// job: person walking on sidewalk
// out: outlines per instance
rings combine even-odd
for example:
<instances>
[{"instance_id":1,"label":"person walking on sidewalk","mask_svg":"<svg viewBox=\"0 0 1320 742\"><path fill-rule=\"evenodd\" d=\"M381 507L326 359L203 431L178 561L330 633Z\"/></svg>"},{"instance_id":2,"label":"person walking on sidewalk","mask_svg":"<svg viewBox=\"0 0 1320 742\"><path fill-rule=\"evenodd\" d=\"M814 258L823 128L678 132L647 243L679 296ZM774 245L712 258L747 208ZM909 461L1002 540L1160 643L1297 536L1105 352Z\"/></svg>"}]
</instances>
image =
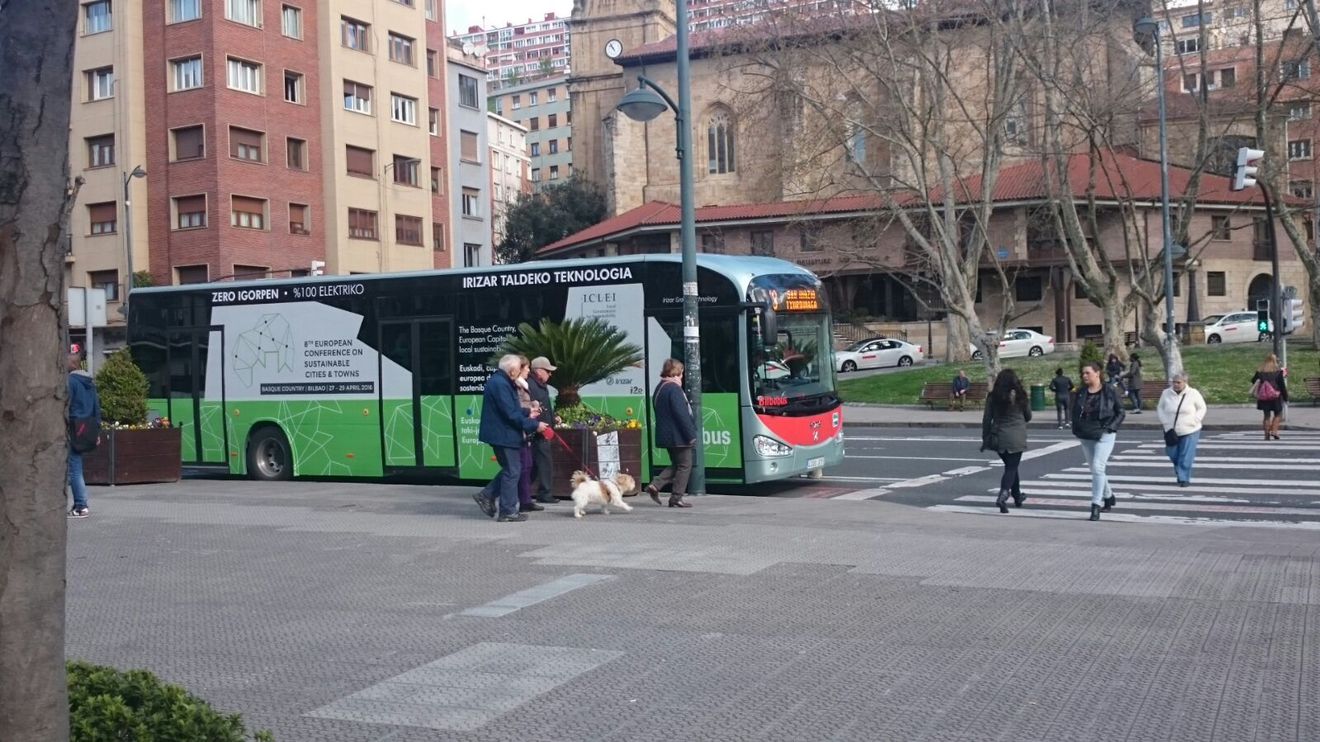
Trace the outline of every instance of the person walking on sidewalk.
<instances>
[{"instance_id":1,"label":"person walking on sidewalk","mask_svg":"<svg viewBox=\"0 0 1320 742\"><path fill-rule=\"evenodd\" d=\"M1285 376L1279 365L1277 357L1271 353L1259 367L1252 379L1253 384L1251 390L1252 395L1257 401L1257 409L1263 412L1263 428L1265 440L1280 440L1279 430L1282 419L1283 405L1289 402Z\"/></svg>"},{"instance_id":2,"label":"person walking on sidewalk","mask_svg":"<svg viewBox=\"0 0 1320 742\"><path fill-rule=\"evenodd\" d=\"M653 401L656 421L655 442L668 452L671 462L670 466L661 471L645 489L656 504L660 506L660 491L672 482L671 494L667 505L672 508L691 508L692 504L683 501L693 465L694 448L697 444L695 423L691 407L682 387L684 364L676 359L670 358L663 363L660 383L655 392Z\"/></svg>"},{"instance_id":3,"label":"person walking on sidewalk","mask_svg":"<svg viewBox=\"0 0 1320 742\"><path fill-rule=\"evenodd\" d=\"M69 436L67 466L67 484L71 492L73 503L68 515L73 518L87 518L90 514L87 490L83 470L83 454L95 449L99 435L101 420L101 410L98 393L92 375L82 368L82 359L79 353L71 353L67 358L69 403L67 413Z\"/></svg>"},{"instance_id":4,"label":"person walking on sidewalk","mask_svg":"<svg viewBox=\"0 0 1320 742\"><path fill-rule=\"evenodd\" d=\"M521 468L518 487L519 510L523 513L538 511L543 511L544 507L535 501L532 494L533 440L542 437L539 427L535 432L526 435L523 445L520 450L520 458ZM521 409L533 420L539 420L541 412L539 405L531 396L529 379L530 367L527 357L519 354L519 372L515 380L517 397Z\"/></svg>"},{"instance_id":5,"label":"person walking on sidewalk","mask_svg":"<svg viewBox=\"0 0 1320 742\"><path fill-rule=\"evenodd\" d=\"M1104 382L1101 375L1102 369L1098 362L1091 362L1082 367L1081 385L1072 401L1072 432L1079 439L1092 479L1092 490L1090 520L1099 521L1101 511L1109 511L1117 504L1106 474L1107 463L1115 445L1117 432L1126 416L1115 386Z\"/></svg>"},{"instance_id":6,"label":"person walking on sidewalk","mask_svg":"<svg viewBox=\"0 0 1320 742\"><path fill-rule=\"evenodd\" d=\"M1142 414L1142 402L1141 398L1142 384L1142 365L1138 354L1134 352L1130 356L1130 362L1124 380L1127 395L1131 398L1133 414Z\"/></svg>"},{"instance_id":7,"label":"person walking on sidewalk","mask_svg":"<svg viewBox=\"0 0 1320 742\"><path fill-rule=\"evenodd\" d=\"M1177 370L1171 377L1171 387L1164 390L1157 405L1157 414L1163 429L1167 455L1174 467L1177 482L1180 487L1188 486L1205 414L1207 410L1205 402L1200 392L1189 385L1187 373Z\"/></svg>"},{"instance_id":8,"label":"person walking on sidewalk","mask_svg":"<svg viewBox=\"0 0 1320 742\"><path fill-rule=\"evenodd\" d=\"M1011 369L1002 369L998 375L986 400L982 424L982 450L994 450L1004 464L996 505L1001 513L1009 513L1006 503L1011 494L1015 507L1020 507L1026 498L1021 491L1018 471L1022 456L1027 448L1027 425L1032 417L1028 396L1015 372Z\"/></svg>"},{"instance_id":9,"label":"person walking on sidewalk","mask_svg":"<svg viewBox=\"0 0 1320 742\"><path fill-rule=\"evenodd\" d=\"M1072 392L1073 384L1070 378L1065 375L1062 368L1056 368L1055 375L1051 382L1050 387L1055 396L1056 408L1057 429L1063 429L1070 425L1069 416L1069 403Z\"/></svg>"},{"instance_id":10,"label":"person walking on sidewalk","mask_svg":"<svg viewBox=\"0 0 1320 742\"><path fill-rule=\"evenodd\" d=\"M518 486L522 468L521 450L525 443L525 435L534 432L544 432L549 426L528 416L519 405L515 379L519 375L522 363L518 354L506 354L499 360L499 369L489 377L483 392L483 401L478 434L479 440L491 446L501 470L496 477L473 498L487 517L497 517L497 522L522 522L528 517L519 511Z\"/></svg>"},{"instance_id":11,"label":"person walking on sidewalk","mask_svg":"<svg viewBox=\"0 0 1320 742\"><path fill-rule=\"evenodd\" d=\"M545 504L553 504L558 501L551 493L553 481L553 459L550 439L539 433L532 436L533 474L535 485L535 501ZM529 378L529 392L532 400L539 403L540 407L539 421L551 426L555 424L555 415L549 392L548 381L551 375L557 368L545 356L539 356L531 360L531 374Z\"/></svg>"}]
</instances>

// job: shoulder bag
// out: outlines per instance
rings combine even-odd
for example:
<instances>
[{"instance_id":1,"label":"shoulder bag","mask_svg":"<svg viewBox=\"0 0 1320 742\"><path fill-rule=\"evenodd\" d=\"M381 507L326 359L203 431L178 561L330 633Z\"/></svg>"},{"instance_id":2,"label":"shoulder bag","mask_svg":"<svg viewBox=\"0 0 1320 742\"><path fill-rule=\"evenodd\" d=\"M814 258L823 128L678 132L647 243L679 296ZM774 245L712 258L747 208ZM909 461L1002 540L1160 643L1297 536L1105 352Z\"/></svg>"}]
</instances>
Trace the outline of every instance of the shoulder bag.
<instances>
[{"instance_id":1,"label":"shoulder bag","mask_svg":"<svg viewBox=\"0 0 1320 742\"><path fill-rule=\"evenodd\" d=\"M1173 427L1163 431L1165 445L1169 447L1176 446L1182 437L1175 433L1177 420L1183 403L1185 400L1186 390L1180 396L1180 400L1176 410L1173 422Z\"/></svg>"}]
</instances>

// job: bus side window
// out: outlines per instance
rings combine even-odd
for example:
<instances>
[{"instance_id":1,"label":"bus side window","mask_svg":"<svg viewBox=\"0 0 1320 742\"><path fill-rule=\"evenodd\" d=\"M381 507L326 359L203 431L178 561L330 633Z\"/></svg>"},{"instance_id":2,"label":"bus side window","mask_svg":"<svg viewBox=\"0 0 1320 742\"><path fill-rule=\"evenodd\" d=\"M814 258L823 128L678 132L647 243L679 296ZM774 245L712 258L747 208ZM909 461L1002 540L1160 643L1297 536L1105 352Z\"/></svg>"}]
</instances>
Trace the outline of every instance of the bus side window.
<instances>
[{"instance_id":1,"label":"bus side window","mask_svg":"<svg viewBox=\"0 0 1320 742\"><path fill-rule=\"evenodd\" d=\"M708 309L700 314L702 393L739 393L739 354L738 331L740 318L737 312ZM671 340L670 356L683 361L685 354L683 343L681 314L673 313L654 316ZM660 369L652 369L657 376Z\"/></svg>"}]
</instances>

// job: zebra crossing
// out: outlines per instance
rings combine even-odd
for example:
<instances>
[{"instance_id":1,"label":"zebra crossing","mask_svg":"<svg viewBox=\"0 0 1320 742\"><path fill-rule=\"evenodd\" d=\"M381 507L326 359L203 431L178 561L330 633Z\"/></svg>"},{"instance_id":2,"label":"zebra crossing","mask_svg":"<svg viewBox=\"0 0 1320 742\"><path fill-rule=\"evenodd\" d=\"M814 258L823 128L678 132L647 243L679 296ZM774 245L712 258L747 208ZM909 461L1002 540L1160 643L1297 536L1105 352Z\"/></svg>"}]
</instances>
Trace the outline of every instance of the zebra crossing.
<instances>
[{"instance_id":1,"label":"zebra crossing","mask_svg":"<svg viewBox=\"0 0 1320 742\"><path fill-rule=\"evenodd\" d=\"M1142 523L1167 523L1214 527L1237 526L1320 530L1320 452L1320 432L1285 432L1281 441L1265 441L1259 432L1236 432L1208 435L1200 439L1190 487L1178 487L1161 441L1144 441L1134 445L1120 446L1110 458L1107 471L1118 505L1101 520ZM1022 509L1011 509L1014 516L1073 519L1087 516L1090 498L1090 476L1078 450L1076 465L1021 481L1028 500ZM980 494L958 496L953 501L928 505L927 509L944 512L1000 515L995 505L997 487ZM1024 465L1024 475L1033 475Z\"/></svg>"}]
</instances>

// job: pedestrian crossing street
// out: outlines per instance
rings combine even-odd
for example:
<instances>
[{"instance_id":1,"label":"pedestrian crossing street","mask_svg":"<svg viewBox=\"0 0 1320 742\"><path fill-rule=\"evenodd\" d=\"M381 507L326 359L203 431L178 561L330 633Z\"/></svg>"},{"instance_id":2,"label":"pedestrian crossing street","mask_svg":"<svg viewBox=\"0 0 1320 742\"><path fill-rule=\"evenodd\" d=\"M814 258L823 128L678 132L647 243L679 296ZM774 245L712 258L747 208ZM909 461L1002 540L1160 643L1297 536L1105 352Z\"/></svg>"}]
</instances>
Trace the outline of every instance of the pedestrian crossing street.
<instances>
[{"instance_id":1,"label":"pedestrian crossing street","mask_svg":"<svg viewBox=\"0 0 1320 742\"><path fill-rule=\"evenodd\" d=\"M1261 432L1233 432L1206 436L1200 439L1190 487L1179 487L1161 441L1150 441L1124 447L1122 440L1108 464L1110 483L1118 502L1112 511L1102 514L1103 521L1320 530L1320 432L1282 432L1282 441L1265 441ZM1010 505L1011 516L1001 516L994 504L998 487L986 491L986 494L958 496L952 503L933 504L926 508L940 512L990 514L1003 517L1078 519L1089 515L1090 475L1077 448L1077 465L1037 476L1024 462L1022 488L1028 499L1020 510Z\"/></svg>"}]
</instances>

